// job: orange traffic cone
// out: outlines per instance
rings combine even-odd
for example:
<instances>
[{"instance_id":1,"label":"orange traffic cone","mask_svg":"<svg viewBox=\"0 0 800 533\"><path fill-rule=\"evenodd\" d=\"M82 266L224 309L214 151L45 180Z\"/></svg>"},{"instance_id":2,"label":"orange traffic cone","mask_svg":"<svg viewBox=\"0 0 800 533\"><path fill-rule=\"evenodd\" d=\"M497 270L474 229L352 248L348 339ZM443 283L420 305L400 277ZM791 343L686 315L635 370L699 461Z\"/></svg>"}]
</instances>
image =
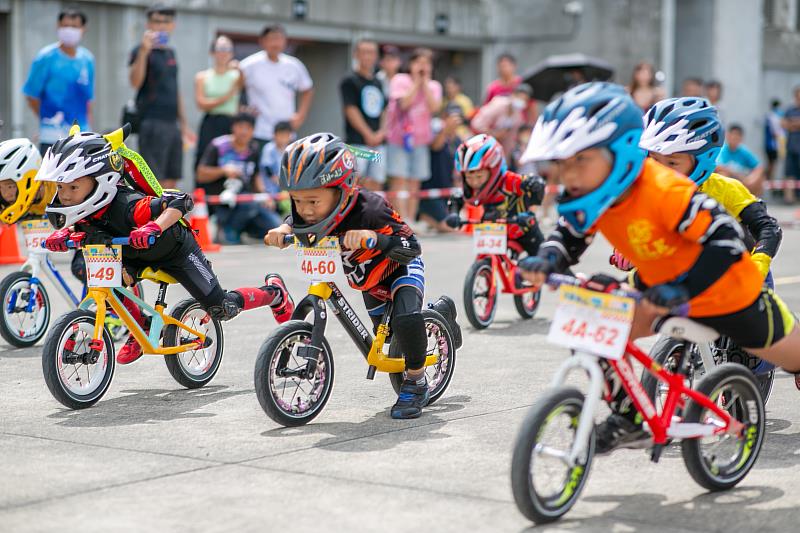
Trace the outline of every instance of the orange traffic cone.
<instances>
[{"instance_id":1,"label":"orange traffic cone","mask_svg":"<svg viewBox=\"0 0 800 533\"><path fill-rule=\"evenodd\" d=\"M20 255L18 246L15 226L9 226L4 224L0 224L0 264L16 264L25 262L25 258Z\"/></svg>"},{"instance_id":2,"label":"orange traffic cone","mask_svg":"<svg viewBox=\"0 0 800 533\"><path fill-rule=\"evenodd\" d=\"M216 252L220 250L221 246L213 242L210 234L208 208L205 199L205 191L199 188L194 191L194 207L191 212L189 220L192 228L195 232L198 242L202 250L208 252Z\"/></svg>"},{"instance_id":3,"label":"orange traffic cone","mask_svg":"<svg viewBox=\"0 0 800 533\"><path fill-rule=\"evenodd\" d=\"M467 204L465 205L466 215L466 219L469 220L479 221L482 217L484 212L483 206L478 205L478 206ZM461 230L468 234L473 234L473 224L466 224Z\"/></svg>"}]
</instances>

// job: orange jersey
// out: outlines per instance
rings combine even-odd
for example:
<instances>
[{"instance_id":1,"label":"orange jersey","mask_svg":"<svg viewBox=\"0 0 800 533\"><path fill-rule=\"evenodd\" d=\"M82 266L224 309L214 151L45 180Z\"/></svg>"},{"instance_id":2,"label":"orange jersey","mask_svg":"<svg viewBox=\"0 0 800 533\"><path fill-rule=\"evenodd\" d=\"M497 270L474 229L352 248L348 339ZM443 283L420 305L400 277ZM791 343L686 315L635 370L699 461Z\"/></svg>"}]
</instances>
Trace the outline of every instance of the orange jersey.
<instances>
[{"instance_id":1,"label":"orange jersey","mask_svg":"<svg viewBox=\"0 0 800 533\"><path fill-rule=\"evenodd\" d=\"M697 260L703 249L703 242L716 222L709 210L701 209L702 203L715 201L697 193L697 187L692 181L678 173L648 158L639 177L630 188L626 197L606 211L598 220L595 226L607 239L616 248L638 268L638 275L645 284L652 286L677 280L687 273ZM690 300L690 316L700 317L725 315L742 309L753 303L760 293L763 279L749 254L745 253L720 277L701 293Z\"/></svg>"}]
</instances>

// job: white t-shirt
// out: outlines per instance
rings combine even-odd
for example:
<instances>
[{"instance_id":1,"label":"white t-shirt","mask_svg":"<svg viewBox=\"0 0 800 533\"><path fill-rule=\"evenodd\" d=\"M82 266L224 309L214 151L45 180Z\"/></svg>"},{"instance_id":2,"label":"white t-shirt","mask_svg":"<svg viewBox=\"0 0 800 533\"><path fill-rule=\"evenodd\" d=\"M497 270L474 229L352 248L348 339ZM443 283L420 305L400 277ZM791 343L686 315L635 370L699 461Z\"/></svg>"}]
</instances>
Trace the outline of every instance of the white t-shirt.
<instances>
[{"instance_id":1,"label":"white t-shirt","mask_svg":"<svg viewBox=\"0 0 800 533\"><path fill-rule=\"evenodd\" d=\"M276 62L270 60L264 50L247 57L240 62L240 68L244 74L249 105L254 106L258 111L255 127L255 137L262 139L272 139L275 124L282 121L288 121L296 111L296 93L312 89L313 83L304 64L296 58L282 53Z\"/></svg>"}]
</instances>

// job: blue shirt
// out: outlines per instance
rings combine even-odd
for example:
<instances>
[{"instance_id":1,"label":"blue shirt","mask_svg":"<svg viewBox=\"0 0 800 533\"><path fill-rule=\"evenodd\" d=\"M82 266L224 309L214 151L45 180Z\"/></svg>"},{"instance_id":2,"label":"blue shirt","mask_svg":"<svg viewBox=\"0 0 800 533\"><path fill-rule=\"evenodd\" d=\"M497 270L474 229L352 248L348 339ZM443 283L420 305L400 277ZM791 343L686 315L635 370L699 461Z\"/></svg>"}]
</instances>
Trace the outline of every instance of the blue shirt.
<instances>
[{"instance_id":1,"label":"blue shirt","mask_svg":"<svg viewBox=\"0 0 800 533\"><path fill-rule=\"evenodd\" d=\"M735 172L742 174L748 174L760 164L759 160L747 147L742 144L739 145L736 150L731 150L726 142L721 151L717 160L717 164L731 168Z\"/></svg>"},{"instance_id":2,"label":"blue shirt","mask_svg":"<svg viewBox=\"0 0 800 533\"><path fill-rule=\"evenodd\" d=\"M279 175L281 159L283 154L283 150L279 150L274 141L270 141L263 148L260 161L261 175L267 192L276 193L280 191L279 187L271 178Z\"/></svg>"},{"instance_id":3,"label":"blue shirt","mask_svg":"<svg viewBox=\"0 0 800 533\"><path fill-rule=\"evenodd\" d=\"M23 88L23 94L40 100L40 143L51 144L66 136L73 121L77 121L82 130L89 129L88 116L88 102L93 99L94 74L94 57L86 48L77 47L75 57L69 57L59 47L59 43L54 43L40 50L33 62L26 82Z\"/></svg>"}]
</instances>

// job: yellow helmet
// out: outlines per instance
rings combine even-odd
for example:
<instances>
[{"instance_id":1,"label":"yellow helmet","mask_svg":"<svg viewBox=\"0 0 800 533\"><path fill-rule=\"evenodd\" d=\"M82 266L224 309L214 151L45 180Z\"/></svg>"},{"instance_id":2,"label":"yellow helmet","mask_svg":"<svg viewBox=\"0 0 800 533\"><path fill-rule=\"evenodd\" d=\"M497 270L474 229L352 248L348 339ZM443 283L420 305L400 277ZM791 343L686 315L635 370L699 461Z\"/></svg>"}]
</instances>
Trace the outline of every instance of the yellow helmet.
<instances>
[{"instance_id":1,"label":"yellow helmet","mask_svg":"<svg viewBox=\"0 0 800 533\"><path fill-rule=\"evenodd\" d=\"M29 139L22 138L8 140L0 143L0 181L11 180L15 182L17 187L16 199L9 205L0 197L0 223L13 224L26 214L43 215L47 205L54 195L56 188L54 182L43 185L35 179L41 164L42 158L36 146Z\"/></svg>"}]
</instances>

